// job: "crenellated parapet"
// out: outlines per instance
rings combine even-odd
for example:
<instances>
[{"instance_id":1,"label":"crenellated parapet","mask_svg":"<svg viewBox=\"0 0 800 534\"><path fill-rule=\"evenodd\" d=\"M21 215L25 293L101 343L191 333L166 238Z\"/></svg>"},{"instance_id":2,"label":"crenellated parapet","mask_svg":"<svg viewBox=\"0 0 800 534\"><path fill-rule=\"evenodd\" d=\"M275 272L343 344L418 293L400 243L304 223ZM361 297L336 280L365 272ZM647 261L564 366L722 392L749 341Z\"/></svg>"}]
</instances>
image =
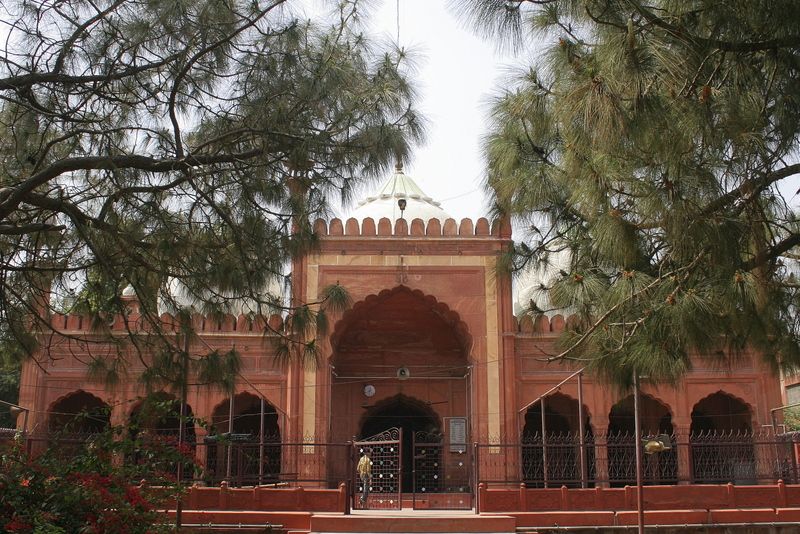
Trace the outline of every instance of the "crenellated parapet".
<instances>
[{"instance_id":1,"label":"crenellated parapet","mask_svg":"<svg viewBox=\"0 0 800 534\"><path fill-rule=\"evenodd\" d=\"M415 237L438 238L507 238L511 236L510 225L500 220L495 220L491 225L486 218L480 218L475 221L466 217L459 222L449 217L443 221L433 217L427 221L417 218L410 220L399 218L393 222L388 218L381 218L376 223L374 219L368 217L360 221L354 218L350 218L344 221L336 217L327 222L323 219L317 219L314 224L314 230L319 237Z\"/></svg>"},{"instance_id":2,"label":"crenellated parapet","mask_svg":"<svg viewBox=\"0 0 800 534\"><path fill-rule=\"evenodd\" d=\"M567 328L571 326L579 320L578 315L570 315L566 317L560 314L556 314L551 317L545 315L541 315L535 318L526 315L516 321L517 333L524 335L556 333L561 333Z\"/></svg>"},{"instance_id":3,"label":"crenellated parapet","mask_svg":"<svg viewBox=\"0 0 800 534\"><path fill-rule=\"evenodd\" d=\"M99 333L146 332L155 330L138 312L134 307L128 315L117 314L104 320L100 317L87 314L65 314L55 313L50 316L50 325L55 332L68 333ZM193 332L205 334L223 333L230 334L266 334L283 332L285 327L283 318L277 314L273 314L268 317L243 314L236 316L230 314L222 315L212 315L192 314L191 319ZM176 332L180 330L180 318L165 312L158 319L161 332Z\"/></svg>"}]
</instances>

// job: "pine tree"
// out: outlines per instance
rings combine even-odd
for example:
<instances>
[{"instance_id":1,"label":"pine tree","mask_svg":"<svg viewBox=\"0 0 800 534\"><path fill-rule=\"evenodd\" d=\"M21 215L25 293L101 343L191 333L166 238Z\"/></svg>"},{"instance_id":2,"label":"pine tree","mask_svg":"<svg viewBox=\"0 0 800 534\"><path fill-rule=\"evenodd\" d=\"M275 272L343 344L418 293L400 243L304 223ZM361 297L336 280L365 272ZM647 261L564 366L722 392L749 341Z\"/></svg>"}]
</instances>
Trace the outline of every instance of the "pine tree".
<instances>
[{"instance_id":1,"label":"pine tree","mask_svg":"<svg viewBox=\"0 0 800 534\"><path fill-rule=\"evenodd\" d=\"M794 369L800 361L796 253L800 238L797 216L797 145L800 128L800 4L791 0L511 0L474 1L468 16L478 31L537 55L493 101L492 125L485 142L489 184L499 213L512 216L527 238L514 249L513 268L522 269L547 261L556 250L570 250L570 266L547 288L553 306L576 313L579 318L564 336L554 360L578 360L613 381L628 385L635 370L655 380L676 380L690 368L692 355L722 359L734 365L736 356L752 348L773 365Z\"/></svg>"},{"instance_id":2,"label":"pine tree","mask_svg":"<svg viewBox=\"0 0 800 534\"><path fill-rule=\"evenodd\" d=\"M192 311L213 314L229 313L245 302L254 317L291 313L300 305L295 334L285 334L286 353L314 358L307 330L325 323L320 307L347 300L341 287L324 294L324 303L288 303L268 288L285 283L288 261L315 246L310 222L365 181L384 173L422 134L421 120L413 107L414 90L406 76L407 57L399 50L371 42L363 33L357 0L337 2L329 19L303 20L293 10L298 1L140 0L17 0L3 3L4 35L0 72L0 341L10 354L30 353L36 349L35 340L51 328L46 316L54 309L92 313L101 327L108 314L127 312L119 296L129 285L141 301L149 353L165 355L163 365L149 374L149 379L180 382L187 369L179 364L185 352L173 334L160 331L159 306L182 316ZM89 367L113 380L121 373L127 348L116 357L96 358ZM235 355L213 354L201 361L216 368L196 371L200 374L236 368ZM140 343L146 336L129 336L127 342Z\"/></svg>"}]
</instances>

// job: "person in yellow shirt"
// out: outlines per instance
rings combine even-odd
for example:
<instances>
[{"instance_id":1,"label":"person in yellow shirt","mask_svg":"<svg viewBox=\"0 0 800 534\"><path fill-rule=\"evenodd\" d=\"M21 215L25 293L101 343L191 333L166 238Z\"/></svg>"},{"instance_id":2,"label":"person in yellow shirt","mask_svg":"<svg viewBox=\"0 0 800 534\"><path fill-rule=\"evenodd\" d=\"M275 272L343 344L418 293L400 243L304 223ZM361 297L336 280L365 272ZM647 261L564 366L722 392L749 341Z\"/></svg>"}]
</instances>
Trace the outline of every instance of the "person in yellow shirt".
<instances>
[{"instance_id":1,"label":"person in yellow shirt","mask_svg":"<svg viewBox=\"0 0 800 534\"><path fill-rule=\"evenodd\" d=\"M364 452L357 465L357 471L362 483L363 488L360 500L361 505L366 508L371 480L371 471L373 463L370 457L371 451L367 448Z\"/></svg>"}]
</instances>

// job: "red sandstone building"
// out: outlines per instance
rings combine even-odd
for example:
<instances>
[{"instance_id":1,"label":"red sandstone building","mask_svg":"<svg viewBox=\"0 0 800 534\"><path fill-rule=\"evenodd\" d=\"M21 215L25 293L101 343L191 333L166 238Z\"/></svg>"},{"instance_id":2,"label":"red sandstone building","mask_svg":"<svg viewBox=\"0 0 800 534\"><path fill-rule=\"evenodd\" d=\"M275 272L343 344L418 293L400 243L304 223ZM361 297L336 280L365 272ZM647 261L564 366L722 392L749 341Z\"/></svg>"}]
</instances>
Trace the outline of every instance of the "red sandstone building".
<instances>
[{"instance_id":1,"label":"red sandstone building","mask_svg":"<svg viewBox=\"0 0 800 534\"><path fill-rule=\"evenodd\" d=\"M577 368L544 363L568 318L557 314L534 321L515 318L512 280L497 271L498 254L511 242L511 229L483 219L454 221L399 170L375 196L366 198L348 220L317 221L320 249L293 264L294 298L313 302L326 285L338 283L347 289L355 305L333 320L330 335L317 340L321 347L322 363L314 370L293 365L285 369L274 366L274 352L260 327L244 315L217 320L195 315L194 319L202 350L235 348L242 354L243 370L233 401L215 388L190 388L187 409L194 416L213 423L210 432L198 425L189 429L188 436L196 438L198 460L215 479L259 473L259 480L303 479L333 485L349 476L347 458L330 446L375 435L391 427L403 428L407 443L398 451L405 466L401 491L421 490L425 482L410 475L418 452L409 445L412 433L420 440L442 440L438 459L450 469L448 479L466 493L474 492L474 480L523 482L531 486L590 485L605 487L632 483L632 398L583 375L583 448L576 449L579 421L577 377L550 391ZM772 424L770 410L782 404L779 381L755 354L746 354L731 367L718 367L697 356L692 372L676 387L643 385L642 416L644 434L671 434L674 447L649 463L646 476L651 483L732 482L773 482L785 475L787 458L753 449L752 436ZM27 428L36 432L57 430L74 413L100 406L110 406L110 424L125 425L135 414L145 393L130 370L131 378L113 388L88 380L81 354L98 348L55 335L43 344L42 366L30 362L24 367L19 403L31 410ZM249 434L251 444L267 441L254 467L252 454L229 468L211 434L228 432L231 410L234 434ZM84 317L55 315L51 321L57 333L91 335ZM709 436L747 436L745 445L734 439L706 454ZM127 294L131 307L135 319L136 297ZM408 204L402 213L396 203L401 198ZM547 392L543 417L540 397ZM165 429L175 422L160 422Z\"/></svg>"}]
</instances>

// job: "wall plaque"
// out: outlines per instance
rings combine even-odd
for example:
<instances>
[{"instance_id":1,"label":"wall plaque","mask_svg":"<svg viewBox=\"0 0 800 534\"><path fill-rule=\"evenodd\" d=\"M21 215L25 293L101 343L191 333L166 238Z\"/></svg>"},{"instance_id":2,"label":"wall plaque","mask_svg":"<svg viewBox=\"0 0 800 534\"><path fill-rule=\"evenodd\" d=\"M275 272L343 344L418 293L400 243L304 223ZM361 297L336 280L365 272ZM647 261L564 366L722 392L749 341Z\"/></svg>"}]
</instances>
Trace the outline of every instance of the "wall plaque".
<instances>
[{"instance_id":1,"label":"wall plaque","mask_svg":"<svg viewBox=\"0 0 800 534\"><path fill-rule=\"evenodd\" d=\"M452 417L447 419L449 448L450 452L462 453L466 452L467 444L467 419L464 417Z\"/></svg>"}]
</instances>

